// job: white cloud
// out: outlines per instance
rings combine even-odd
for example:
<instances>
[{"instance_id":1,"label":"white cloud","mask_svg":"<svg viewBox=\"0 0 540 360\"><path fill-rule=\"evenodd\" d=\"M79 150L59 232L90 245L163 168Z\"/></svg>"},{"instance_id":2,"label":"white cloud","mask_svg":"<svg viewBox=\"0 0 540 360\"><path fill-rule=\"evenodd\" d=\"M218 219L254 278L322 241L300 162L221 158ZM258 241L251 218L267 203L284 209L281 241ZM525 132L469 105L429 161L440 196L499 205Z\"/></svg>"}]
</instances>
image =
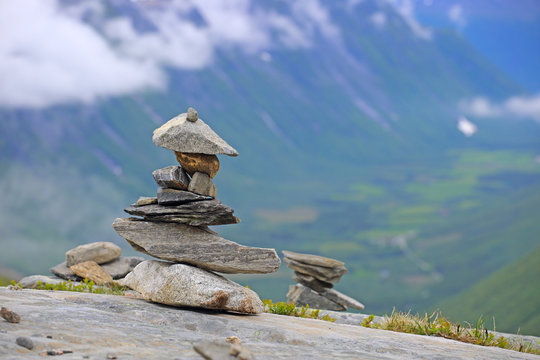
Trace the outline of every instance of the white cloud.
<instances>
[{"instance_id":1,"label":"white cloud","mask_svg":"<svg viewBox=\"0 0 540 360\"><path fill-rule=\"evenodd\" d=\"M472 115L480 117L493 117L501 115L502 111L499 107L491 103L487 98L483 97L476 97L470 100L462 102L461 107L464 111Z\"/></svg>"},{"instance_id":2,"label":"white cloud","mask_svg":"<svg viewBox=\"0 0 540 360\"><path fill-rule=\"evenodd\" d=\"M385 27L387 22L387 18L385 14L382 12L376 12L372 14L369 19L377 28L381 29Z\"/></svg>"},{"instance_id":3,"label":"white cloud","mask_svg":"<svg viewBox=\"0 0 540 360\"><path fill-rule=\"evenodd\" d=\"M470 137L476 133L477 131L477 126L466 118L462 116L458 119L458 123L457 127L459 131L463 133L466 137Z\"/></svg>"},{"instance_id":4,"label":"white cloud","mask_svg":"<svg viewBox=\"0 0 540 360\"><path fill-rule=\"evenodd\" d=\"M151 88L161 88L165 83L165 78L159 69L153 64L147 61L130 58L124 58L113 52L105 40L91 27L62 13L56 1L30 1L16 2L5 0L0 3L0 68L3 74L0 83L0 105L41 107L65 101L92 101L101 96L126 94L134 89Z\"/></svg>"},{"instance_id":5,"label":"white cloud","mask_svg":"<svg viewBox=\"0 0 540 360\"><path fill-rule=\"evenodd\" d=\"M463 13L463 7L459 4L454 4L449 8L448 13L448 18L459 28L463 28L466 24L467 23Z\"/></svg>"},{"instance_id":6,"label":"white cloud","mask_svg":"<svg viewBox=\"0 0 540 360\"><path fill-rule=\"evenodd\" d=\"M268 63L272 61L272 55L268 52L264 51L259 54L259 58L264 62L266 62Z\"/></svg>"},{"instance_id":7,"label":"white cloud","mask_svg":"<svg viewBox=\"0 0 540 360\"><path fill-rule=\"evenodd\" d=\"M490 117L510 117L529 118L540 122L540 93L532 96L513 96L500 103L495 103L484 97L479 96L467 101L463 101L460 105L461 109L467 113L473 116L489 118Z\"/></svg>"},{"instance_id":8,"label":"white cloud","mask_svg":"<svg viewBox=\"0 0 540 360\"><path fill-rule=\"evenodd\" d=\"M540 121L540 94L536 94L538 95L525 97L515 96L510 98L504 102L504 107L506 111L517 116L522 117L528 117Z\"/></svg>"},{"instance_id":9,"label":"white cloud","mask_svg":"<svg viewBox=\"0 0 540 360\"><path fill-rule=\"evenodd\" d=\"M318 0L303 0L301 1L293 1L292 4L293 14L305 24L305 29L312 32L316 29L320 31L325 37L334 39L338 38L340 32L337 26L332 23L330 16L326 8L321 5Z\"/></svg>"},{"instance_id":10,"label":"white cloud","mask_svg":"<svg viewBox=\"0 0 540 360\"><path fill-rule=\"evenodd\" d=\"M150 1L126 2L149 26L150 30L139 31L132 18L127 16L110 17L103 2L91 0L74 3L69 2L30 0L19 2L0 0L0 67L3 71L0 86L0 107L42 107L76 101L90 102L101 97L123 95L147 89L163 89L167 84L166 66L189 70L202 68L210 64L217 48L238 48L255 56L276 46L285 46L289 48L305 48L313 45L315 37L320 35L334 40L341 36L338 27L332 22L329 12L316 0L291 2L291 15L284 15L272 10L263 10L260 4L251 0L207 0L200 2L173 0L157 5ZM202 24L192 19L193 13L197 13L202 20ZM90 16L94 21L90 24L84 21Z\"/></svg>"},{"instance_id":11,"label":"white cloud","mask_svg":"<svg viewBox=\"0 0 540 360\"><path fill-rule=\"evenodd\" d=\"M423 26L419 23L415 16L414 8L414 4L413 0L386 0L401 16L413 32L417 37L426 40L430 40L434 37L431 29Z\"/></svg>"}]
</instances>

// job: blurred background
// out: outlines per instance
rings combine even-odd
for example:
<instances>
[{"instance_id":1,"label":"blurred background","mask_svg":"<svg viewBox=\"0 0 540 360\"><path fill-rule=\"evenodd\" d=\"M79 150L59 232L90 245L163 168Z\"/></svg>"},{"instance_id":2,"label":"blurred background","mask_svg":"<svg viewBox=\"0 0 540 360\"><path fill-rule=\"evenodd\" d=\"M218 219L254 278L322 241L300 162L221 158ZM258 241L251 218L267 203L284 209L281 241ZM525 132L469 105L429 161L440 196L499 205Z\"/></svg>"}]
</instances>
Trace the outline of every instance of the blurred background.
<instances>
[{"instance_id":1,"label":"blurred background","mask_svg":"<svg viewBox=\"0 0 540 360\"><path fill-rule=\"evenodd\" d=\"M123 208L141 196L156 196L152 170L177 163L173 153L152 144L152 130L193 105L201 118L241 153L237 158L221 157L221 169L215 179L219 198L241 218L241 224L213 228L226 238L243 244L317 254L343 260L349 270L336 288L366 304L365 313L384 314L394 308L421 312L439 309L453 320L476 322L479 316L496 317L497 330L540 335L540 2L533 0L304 0L106 1L0 0L0 270L4 279L42 273L64 260L65 251L79 244L96 241L115 241L127 254L134 253L110 226L116 217L124 217ZM284 300L293 273L283 265L278 274L234 277L257 291L262 298Z\"/></svg>"}]
</instances>

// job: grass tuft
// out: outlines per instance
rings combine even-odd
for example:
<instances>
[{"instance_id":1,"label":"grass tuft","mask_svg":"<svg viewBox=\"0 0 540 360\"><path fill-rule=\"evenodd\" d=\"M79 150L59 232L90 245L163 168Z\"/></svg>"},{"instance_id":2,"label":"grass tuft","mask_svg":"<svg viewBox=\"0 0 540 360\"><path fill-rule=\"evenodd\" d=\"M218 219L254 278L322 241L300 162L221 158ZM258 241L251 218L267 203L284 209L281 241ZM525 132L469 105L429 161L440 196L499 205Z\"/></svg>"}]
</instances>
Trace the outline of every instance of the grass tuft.
<instances>
[{"instance_id":1,"label":"grass tuft","mask_svg":"<svg viewBox=\"0 0 540 360\"><path fill-rule=\"evenodd\" d=\"M504 338L503 336L497 337L485 327L485 318L480 317L474 326L467 324L464 326L459 323L455 324L448 321L439 311L433 312L430 316L427 312L423 315L399 312L394 310L389 317L387 314L379 323L374 323L374 314L363 320L362 326L372 328L422 335L442 337L467 343L485 346L492 346L532 354L540 355L540 350L529 343L522 340L518 341Z\"/></svg>"},{"instance_id":2,"label":"grass tuft","mask_svg":"<svg viewBox=\"0 0 540 360\"><path fill-rule=\"evenodd\" d=\"M113 284L101 286L96 286L94 282L89 280L85 278L79 285L75 285L69 280L66 282L62 282L58 284L43 283L39 280L35 289L40 290L65 291L82 292L97 294L119 295L123 296L128 288L113 283ZM11 284L22 289L21 283L16 283L12 280Z\"/></svg>"},{"instance_id":3,"label":"grass tuft","mask_svg":"<svg viewBox=\"0 0 540 360\"><path fill-rule=\"evenodd\" d=\"M310 309L308 305L300 307L296 307L294 303L290 303L280 302L275 303L270 299L262 299L263 303L265 306L265 312L270 313L281 315L292 316L304 318L309 318L322 320L332 322L333 322L337 319L332 318L328 315L320 316L320 309Z\"/></svg>"}]
</instances>

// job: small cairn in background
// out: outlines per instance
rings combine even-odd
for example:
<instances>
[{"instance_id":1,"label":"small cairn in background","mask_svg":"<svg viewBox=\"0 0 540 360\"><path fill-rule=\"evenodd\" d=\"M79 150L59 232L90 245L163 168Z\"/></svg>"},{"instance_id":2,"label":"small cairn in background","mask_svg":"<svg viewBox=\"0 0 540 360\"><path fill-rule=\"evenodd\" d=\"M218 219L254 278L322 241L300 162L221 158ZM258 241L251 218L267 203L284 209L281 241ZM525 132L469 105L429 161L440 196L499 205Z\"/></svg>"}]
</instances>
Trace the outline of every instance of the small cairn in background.
<instances>
[{"instance_id":1,"label":"small cairn in background","mask_svg":"<svg viewBox=\"0 0 540 360\"><path fill-rule=\"evenodd\" d=\"M59 264L51 268L50 272L56 276L33 275L23 278L19 282L23 288L36 288L39 282L42 284L50 284L57 285L67 280L77 284L84 279L92 281L97 285L103 285L112 284L114 279L120 279L124 277L145 259L141 257L121 257L122 249L112 242L96 242L78 246L66 252L66 261Z\"/></svg>"},{"instance_id":2,"label":"small cairn in background","mask_svg":"<svg viewBox=\"0 0 540 360\"><path fill-rule=\"evenodd\" d=\"M298 283L295 285L291 285L286 299L298 306L303 306L308 305L313 308L337 311L345 311L349 307L361 310L364 309L364 305L356 300L333 289L333 284L336 284L347 271L343 262L330 258L314 255L297 253L289 251L283 251L284 261L294 272L293 280Z\"/></svg>"},{"instance_id":3,"label":"small cairn in background","mask_svg":"<svg viewBox=\"0 0 540 360\"><path fill-rule=\"evenodd\" d=\"M239 222L232 209L216 199L217 189L212 180L220 168L218 154L237 156L238 152L217 135L199 116L195 109L189 108L187 112L179 115L154 131L153 141L156 145L173 151L179 164L155 170L153 176L158 186L157 197L143 197L124 211L139 218L116 218L112 227L136 250L164 261L147 260L141 263L119 283L139 292L146 300L176 306L188 306L248 313L261 313L265 308L256 293L215 273L230 273L263 274L277 271L281 262L274 249L247 247L222 238L215 232L209 229L209 225L235 224Z\"/></svg>"}]
</instances>

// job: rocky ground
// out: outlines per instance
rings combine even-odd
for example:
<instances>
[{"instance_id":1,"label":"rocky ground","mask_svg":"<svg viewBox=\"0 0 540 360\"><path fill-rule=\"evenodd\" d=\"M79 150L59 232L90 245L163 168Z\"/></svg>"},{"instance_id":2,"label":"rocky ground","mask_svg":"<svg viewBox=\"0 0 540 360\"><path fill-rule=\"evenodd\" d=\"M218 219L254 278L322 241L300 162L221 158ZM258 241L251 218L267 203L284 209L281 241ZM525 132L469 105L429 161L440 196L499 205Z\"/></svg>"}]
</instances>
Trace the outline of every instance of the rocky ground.
<instances>
[{"instance_id":1,"label":"rocky ground","mask_svg":"<svg viewBox=\"0 0 540 360\"><path fill-rule=\"evenodd\" d=\"M68 292L33 290L12 290L0 287L0 305L17 313L21 319L19 323L10 323L0 318L0 359L24 359L41 358L62 349L61 359L203 359L193 347L211 341L226 344L226 337L237 336L256 359L475 359L539 359L540 357L497 348L482 347L439 338L405 334L317 320L287 317L281 315L265 314L250 316L165 306L129 297ZM363 315L340 314L340 322L358 323ZM27 344L29 339L34 344L33 349L29 350L19 344ZM224 353L222 359L235 358Z\"/></svg>"}]
</instances>

